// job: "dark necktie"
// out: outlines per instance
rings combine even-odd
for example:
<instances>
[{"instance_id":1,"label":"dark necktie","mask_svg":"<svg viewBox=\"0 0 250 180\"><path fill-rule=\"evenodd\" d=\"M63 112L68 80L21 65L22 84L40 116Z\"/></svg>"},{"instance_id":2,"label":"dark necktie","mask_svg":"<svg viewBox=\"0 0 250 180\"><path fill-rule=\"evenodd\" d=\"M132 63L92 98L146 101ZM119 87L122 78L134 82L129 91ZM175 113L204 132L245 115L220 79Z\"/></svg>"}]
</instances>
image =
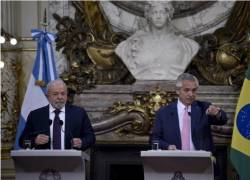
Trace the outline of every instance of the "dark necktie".
<instances>
[{"instance_id":1,"label":"dark necktie","mask_svg":"<svg viewBox=\"0 0 250 180\"><path fill-rule=\"evenodd\" d=\"M54 111L55 115L55 116L53 124L53 149L61 149L61 128L59 114L61 111L58 109L57 109Z\"/></svg>"}]
</instances>

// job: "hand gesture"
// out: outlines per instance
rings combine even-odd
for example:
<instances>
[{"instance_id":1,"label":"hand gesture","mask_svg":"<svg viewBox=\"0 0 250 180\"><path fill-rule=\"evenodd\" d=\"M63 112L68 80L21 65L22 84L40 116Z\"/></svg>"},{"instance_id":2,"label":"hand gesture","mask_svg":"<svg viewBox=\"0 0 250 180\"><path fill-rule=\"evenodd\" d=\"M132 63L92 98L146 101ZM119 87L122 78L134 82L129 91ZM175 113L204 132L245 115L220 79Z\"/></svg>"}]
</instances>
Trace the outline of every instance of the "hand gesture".
<instances>
[{"instance_id":1,"label":"hand gesture","mask_svg":"<svg viewBox=\"0 0 250 180\"><path fill-rule=\"evenodd\" d=\"M80 138L73 138L72 141L72 148L81 148L82 144L82 142Z\"/></svg>"},{"instance_id":2,"label":"hand gesture","mask_svg":"<svg viewBox=\"0 0 250 180\"><path fill-rule=\"evenodd\" d=\"M214 105L211 105L207 108L206 113L206 114L212 116L216 116L218 119L220 116L220 110L222 110L218 107Z\"/></svg>"},{"instance_id":3,"label":"hand gesture","mask_svg":"<svg viewBox=\"0 0 250 180\"><path fill-rule=\"evenodd\" d=\"M49 136L44 134L38 134L36 138L35 139L35 144L37 145L41 145L45 144L49 142Z\"/></svg>"}]
</instances>

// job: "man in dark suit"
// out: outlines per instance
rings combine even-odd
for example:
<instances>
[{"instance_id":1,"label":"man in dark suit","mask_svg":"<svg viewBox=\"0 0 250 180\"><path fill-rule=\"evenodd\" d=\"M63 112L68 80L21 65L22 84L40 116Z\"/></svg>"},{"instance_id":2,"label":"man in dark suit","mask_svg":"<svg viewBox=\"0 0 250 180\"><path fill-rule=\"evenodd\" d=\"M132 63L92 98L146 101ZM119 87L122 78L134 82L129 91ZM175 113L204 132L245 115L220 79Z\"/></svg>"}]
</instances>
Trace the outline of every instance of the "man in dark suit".
<instances>
[{"instance_id":1,"label":"man in dark suit","mask_svg":"<svg viewBox=\"0 0 250 180\"><path fill-rule=\"evenodd\" d=\"M39 149L70 149L72 148L80 150L85 150L95 143L95 137L94 132L87 114L84 109L76 106L66 104L67 98L67 88L65 83L61 79L57 79L49 83L47 87L47 96L49 103L49 105L43 107L30 112L28 116L26 125L20 137L19 141L19 145L24 148L24 140L31 140L32 148Z\"/></svg>"},{"instance_id":2,"label":"man in dark suit","mask_svg":"<svg viewBox=\"0 0 250 180\"><path fill-rule=\"evenodd\" d=\"M176 92L179 97L177 101L170 104L159 109L156 115L156 119L152 135L152 141L156 140L159 141L159 148L169 150L200 150L213 151L213 143L210 125L221 125L225 124L227 120L225 112L218 107L208 102L204 102L195 100L198 87L199 83L196 77L192 75L187 73L183 73L177 78L176 87Z\"/></svg>"}]
</instances>

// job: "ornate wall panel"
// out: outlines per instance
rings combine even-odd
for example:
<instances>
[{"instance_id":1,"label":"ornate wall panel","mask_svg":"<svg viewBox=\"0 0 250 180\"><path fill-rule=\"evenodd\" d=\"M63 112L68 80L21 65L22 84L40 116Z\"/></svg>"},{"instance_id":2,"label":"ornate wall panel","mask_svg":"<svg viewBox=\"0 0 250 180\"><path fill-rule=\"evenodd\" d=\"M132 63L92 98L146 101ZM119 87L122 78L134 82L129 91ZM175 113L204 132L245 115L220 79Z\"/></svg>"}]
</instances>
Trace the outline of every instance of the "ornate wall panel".
<instances>
[{"instance_id":1,"label":"ornate wall panel","mask_svg":"<svg viewBox=\"0 0 250 180\"><path fill-rule=\"evenodd\" d=\"M1 137L2 153L2 157L5 158L9 158L9 152L12 147L15 138L16 126L18 121L19 109L20 108L18 98L19 98L18 87L18 74L20 71L21 65L20 67L20 62L18 57L18 53L8 52L5 52L1 53L1 59L5 64L4 68L2 69L1 70Z\"/></svg>"},{"instance_id":2,"label":"ornate wall panel","mask_svg":"<svg viewBox=\"0 0 250 180\"><path fill-rule=\"evenodd\" d=\"M134 82L133 77L129 76L128 71L118 58L114 56L113 51L118 43L139 28L144 22L142 11L143 3L128 2L88 1L79 1L75 2L65 1L48 2L48 14L49 22L48 31L57 33L58 37L56 54L57 66L59 72L69 85L73 95L73 103L86 108L96 131L98 143L121 143L134 144L138 143L147 144L149 131L148 120L153 120L148 115L147 106L141 106L141 100L136 99L135 96L148 97L149 91L154 86L148 82L130 85ZM240 87L249 54L249 41L246 37L246 33L249 28L249 2L222 1L186 4L182 2L176 1L177 11L175 15L174 23L181 32L196 39L202 45L197 57L190 66L188 71L196 74L204 85L214 85L201 87L199 94L199 99L208 100L223 107L228 114L230 120L227 125L222 127L213 127L213 134L217 145L227 146L230 141L231 135L232 122L239 91L231 87L218 85L236 85ZM17 52L2 52L1 58L6 62L6 67L1 71L2 87L1 97L2 101L1 121L2 125L2 153L8 153L13 143L14 133L19 115L20 107L32 67L35 55L35 43L31 41L22 43L22 49ZM166 83L163 87L169 94L174 92L173 86ZM22 65L22 71L17 75L19 61ZM151 104L148 100L146 104ZM118 111L115 107L122 110ZM58 15L56 19L54 14ZM17 83L21 83L20 87Z\"/></svg>"},{"instance_id":3,"label":"ornate wall panel","mask_svg":"<svg viewBox=\"0 0 250 180\"><path fill-rule=\"evenodd\" d=\"M121 4L118 2L112 3L107 1L93 2L73 2L72 4L76 10L74 19L68 16L60 17L57 13L53 14L58 23L57 27L58 33L57 49L67 56L68 70L61 76L70 84L79 84L72 87L73 91L79 93L84 89L94 87L95 84L130 84L135 81L121 60L115 55L114 50L119 42L127 38L129 34L138 29L143 23L144 19L141 15L133 14L135 10L143 9L143 2L122 2ZM178 1L175 5L177 9L176 17L173 22L182 33L192 36L200 45L200 50L189 66L186 70L198 76L202 84L231 85L240 86L244 77L244 72L246 68L248 51L246 33L250 23L246 20L249 19L249 2L233 2L229 1L217 2L205 2L201 4L192 3L188 5L183 2ZM235 29L237 23L231 14L236 13L242 23ZM125 11L131 6L133 6L134 11ZM237 37L242 41L235 41L233 37ZM201 7L194 11L193 8L197 6ZM213 76L209 76L210 72L213 72Z\"/></svg>"}]
</instances>

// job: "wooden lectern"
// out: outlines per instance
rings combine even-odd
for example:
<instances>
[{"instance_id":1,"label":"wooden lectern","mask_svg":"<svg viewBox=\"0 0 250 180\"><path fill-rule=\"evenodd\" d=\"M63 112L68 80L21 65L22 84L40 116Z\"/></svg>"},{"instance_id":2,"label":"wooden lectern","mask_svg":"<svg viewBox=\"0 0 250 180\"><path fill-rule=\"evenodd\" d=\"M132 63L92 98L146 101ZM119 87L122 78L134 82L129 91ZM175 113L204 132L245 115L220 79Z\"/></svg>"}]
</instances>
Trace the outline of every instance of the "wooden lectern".
<instances>
[{"instance_id":1,"label":"wooden lectern","mask_svg":"<svg viewBox=\"0 0 250 180\"><path fill-rule=\"evenodd\" d=\"M213 167L212 156L211 152L203 151L183 151L175 150L177 151L165 150L150 150L148 151L141 151L141 156L143 161L144 173L144 180L213 180L214 178L213 171Z\"/></svg>"},{"instance_id":2,"label":"wooden lectern","mask_svg":"<svg viewBox=\"0 0 250 180\"><path fill-rule=\"evenodd\" d=\"M85 180L85 160L89 160L89 156L85 153L81 151L73 150L15 150L10 152L14 162L16 174L16 180L46 180L50 179L55 180Z\"/></svg>"}]
</instances>

